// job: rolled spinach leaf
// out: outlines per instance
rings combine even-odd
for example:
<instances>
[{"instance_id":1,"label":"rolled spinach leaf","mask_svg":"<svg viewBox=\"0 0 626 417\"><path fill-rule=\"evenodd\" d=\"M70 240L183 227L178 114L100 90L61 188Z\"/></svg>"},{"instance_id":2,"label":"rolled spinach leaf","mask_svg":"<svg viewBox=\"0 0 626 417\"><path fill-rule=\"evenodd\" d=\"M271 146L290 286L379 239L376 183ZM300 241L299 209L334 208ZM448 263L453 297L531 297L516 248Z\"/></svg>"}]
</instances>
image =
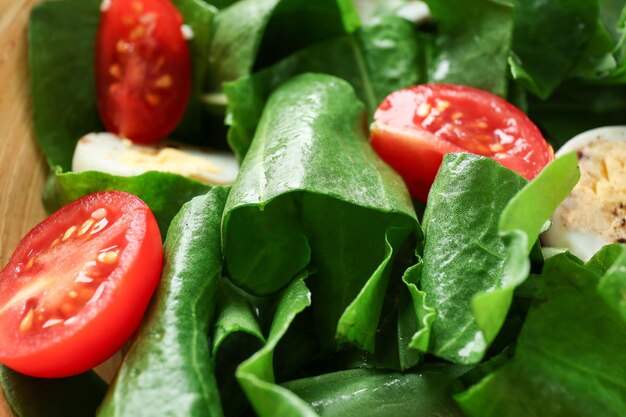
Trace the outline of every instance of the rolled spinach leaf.
<instances>
[{"instance_id":1,"label":"rolled spinach leaf","mask_svg":"<svg viewBox=\"0 0 626 417\"><path fill-rule=\"evenodd\" d=\"M97 375L92 371L70 377L54 379L35 378L14 371L0 364L0 384L7 401L16 417L65 417L69 416L84 417L90 417L95 415L96 409L104 397L108 385Z\"/></svg>"},{"instance_id":2,"label":"rolled spinach leaf","mask_svg":"<svg viewBox=\"0 0 626 417\"><path fill-rule=\"evenodd\" d=\"M485 417L498 416L522 417L545 416L559 417L610 416L617 417L623 415L626 408L626 386L623 379L626 374L626 363L623 359L626 336L626 324L617 313L606 304L597 289L599 277L594 271L569 254L561 254L547 260L542 273L536 281L538 292L520 334L513 359L477 384L455 398L467 416Z\"/></svg>"},{"instance_id":3,"label":"rolled spinach leaf","mask_svg":"<svg viewBox=\"0 0 626 417\"><path fill-rule=\"evenodd\" d=\"M460 363L476 363L480 361L503 324L511 304L514 289L525 280L530 271L529 254L544 225L554 210L569 193L578 180L577 157L572 154L558 159L543 170L537 178L530 183L511 171L490 160L475 155L458 154L446 156L430 194L424 220L425 234L424 263L420 285L425 298L415 300L423 303L423 308L434 308L436 316L432 319L432 312L420 312L420 318L434 320L415 335L412 345L423 349L427 344L430 352L445 359Z\"/></svg>"},{"instance_id":4,"label":"rolled spinach leaf","mask_svg":"<svg viewBox=\"0 0 626 417\"><path fill-rule=\"evenodd\" d=\"M99 416L152 416L157 415L180 416L222 416L222 411L211 358L211 351L207 333L212 320L218 282L222 272L222 259L220 230L222 210L229 190L223 187L214 187L206 196L197 197L186 204L172 222L165 244L165 262L162 280L140 329L98 413Z\"/></svg>"},{"instance_id":5,"label":"rolled spinach leaf","mask_svg":"<svg viewBox=\"0 0 626 417\"><path fill-rule=\"evenodd\" d=\"M512 6L508 0L480 0L474 1L426 0L434 19L438 26L434 59L429 70L429 82L462 84L480 88L504 97L507 93L508 73L507 56L509 56L514 27Z\"/></svg>"},{"instance_id":6,"label":"rolled spinach leaf","mask_svg":"<svg viewBox=\"0 0 626 417\"><path fill-rule=\"evenodd\" d=\"M221 11L217 16L215 29L212 41L210 59L214 69L214 84L219 87L222 82L235 80L251 73L256 69L266 67L300 49L329 38L354 31L360 24L359 19L350 0L320 0L313 2L306 0L242 0Z\"/></svg>"},{"instance_id":7,"label":"rolled spinach leaf","mask_svg":"<svg viewBox=\"0 0 626 417\"><path fill-rule=\"evenodd\" d=\"M353 342L365 348L372 347L377 322L376 318L381 309L389 270L381 265L392 260L388 247L398 248L410 233L420 233L409 195L400 177L378 158L367 142L363 106L348 83L332 76L317 74L306 74L294 78L275 91L268 102L251 148L242 165L241 173L228 200L224 218L224 251L228 270L234 283L256 294L269 294L282 288L301 271L310 266L316 272L310 281L315 305L321 306L314 311L322 343L327 350L333 345L338 322L346 309L357 297L364 287L378 287L382 292L355 307L360 313L352 312L349 326L338 335L343 340Z\"/></svg>"},{"instance_id":8,"label":"rolled spinach leaf","mask_svg":"<svg viewBox=\"0 0 626 417\"><path fill-rule=\"evenodd\" d=\"M302 277L294 280L281 294L267 342L258 352L238 367L236 375L243 389L259 417L292 416L302 416L313 417L317 415L309 405L292 392L287 389L275 384L273 367L274 357L274 350L296 316L311 304L311 295Z\"/></svg>"},{"instance_id":9,"label":"rolled spinach leaf","mask_svg":"<svg viewBox=\"0 0 626 417\"><path fill-rule=\"evenodd\" d=\"M352 85L360 99L365 103L370 117L383 99L391 92L426 80L425 70L418 65L426 51L426 41L419 43L412 25L405 20L395 17L388 17L370 22L353 34L333 38L297 52L269 68L236 81L225 84L224 88L228 99L227 122L230 126L228 139L232 149L242 158L247 152L265 104L272 91L292 77L305 72L327 73L344 79Z\"/></svg>"},{"instance_id":10,"label":"rolled spinach leaf","mask_svg":"<svg viewBox=\"0 0 626 417\"><path fill-rule=\"evenodd\" d=\"M287 382L283 386L292 391L310 404L321 417L331 417L356 416L363 417L399 417L432 416L463 417L462 413L452 398L452 386L456 379L469 370L468 366L431 365L410 373L401 373L367 369L359 369L343 371Z\"/></svg>"}]
</instances>

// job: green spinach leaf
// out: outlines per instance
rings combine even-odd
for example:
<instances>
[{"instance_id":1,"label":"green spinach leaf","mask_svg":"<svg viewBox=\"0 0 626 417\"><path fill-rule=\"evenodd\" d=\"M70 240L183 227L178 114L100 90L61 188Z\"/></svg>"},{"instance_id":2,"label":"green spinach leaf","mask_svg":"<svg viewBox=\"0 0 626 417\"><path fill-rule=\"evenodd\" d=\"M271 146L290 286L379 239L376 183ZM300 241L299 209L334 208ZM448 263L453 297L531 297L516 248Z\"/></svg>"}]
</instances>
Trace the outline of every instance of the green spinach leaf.
<instances>
[{"instance_id":1,"label":"green spinach leaf","mask_svg":"<svg viewBox=\"0 0 626 417\"><path fill-rule=\"evenodd\" d=\"M172 218L176 215L184 203L196 196L207 193L212 186L175 174L152 171L133 177L122 177L94 171L79 173L68 172L63 174L59 168L49 176L43 195L43 199L46 209L50 212L57 210L72 201L90 193L106 190L118 190L128 192L141 198L152 210L157 220L163 237L165 236Z\"/></svg>"},{"instance_id":2,"label":"green spinach leaf","mask_svg":"<svg viewBox=\"0 0 626 417\"><path fill-rule=\"evenodd\" d=\"M419 232L410 198L401 178L378 158L367 142L363 106L348 83L332 76L317 74L306 74L294 78L275 91L268 101L251 148L242 164L241 173L229 197L224 217L224 250L227 268L234 283L256 294L272 293L285 286L301 271L310 267L316 272L310 280L315 305L321 306L314 311L323 347L327 350L333 346L338 323L347 307L364 291L369 293L368 287L384 290L372 298L366 294L354 305L359 314L347 313L339 338L367 348L371 347L388 277L387 259L391 260L388 247L398 248L409 234Z\"/></svg>"},{"instance_id":3,"label":"green spinach leaf","mask_svg":"<svg viewBox=\"0 0 626 417\"><path fill-rule=\"evenodd\" d=\"M446 359L462 363L476 363L481 359L503 324L512 301L514 289L525 280L530 271L529 254L543 226L554 210L569 193L579 178L576 155L570 154L558 159L546 167L535 180L527 184L521 177L491 161L481 157L463 154L446 156L431 192L424 221L425 233L424 267L420 285L425 295L425 299L414 299L426 309L429 305L437 312L433 321L431 311L422 312L417 316L432 321L432 325L424 327L414 337L413 346L424 348L427 344L431 352Z\"/></svg>"},{"instance_id":4,"label":"green spinach leaf","mask_svg":"<svg viewBox=\"0 0 626 417\"><path fill-rule=\"evenodd\" d=\"M231 81L250 74L254 70L266 67L300 49L329 38L354 31L361 24L350 0L319 0L315 2L304 0L242 0L221 11L216 17L216 25L212 42L210 59L214 69L215 85L220 86L222 82Z\"/></svg>"},{"instance_id":5,"label":"green spinach leaf","mask_svg":"<svg viewBox=\"0 0 626 417\"><path fill-rule=\"evenodd\" d=\"M463 411L469 416L489 417L494 416L550 416L554 417L621 416L626 408L626 387L623 377L626 373L626 361L622 360L626 337L626 323L604 301L597 291L598 275L569 254L561 254L547 260L543 271L536 282L539 290L520 334L513 359L456 398Z\"/></svg>"},{"instance_id":6,"label":"green spinach leaf","mask_svg":"<svg viewBox=\"0 0 626 417\"><path fill-rule=\"evenodd\" d=\"M210 343L207 336L209 326L212 321L218 283L222 271L221 240L220 229L222 212L229 190L223 187L215 187L207 194L186 203L172 222L164 245L165 256L162 280L136 337L99 411L98 416L152 416L157 415L182 416L222 416L222 411L211 356Z\"/></svg>"},{"instance_id":7,"label":"green spinach leaf","mask_svg":"<svg viewBox=\"0 0 626 417\"><path fill-rule=\"evenodd\" d=\"M456 379L469 370L467 366L431 365L414 372L405 374L369 369L346 370L288 382L283 386L294 392L312 406L321 417L331 417L356 416L363 417L398 417L431 416L463 417L462 413L452 398L452 386Z\"/></svg>"},{"instance_id":8,"label":"green spinach leaf","mask_svg":"<svg viewBox=\"0 0 626 417\"><path fill-rule=\"evenodd\" d=\"M79 416L95 416L96 409L104 397L107 387L106 383L92 371L66 378L38 378L27 376L0 365L0 385L5 397L13 412L18 417L56 417Z\"/></svg>"},{"instance_id":9,"label":"green spinach leaf","mask_svg":"<svg viewBox=\"0 0 626 417\"><path fill-rule=\"evenodd\" d=\"M594 34L599 16L598 0L555 0L547 2L542 0L514 0L515 12L515 25L511 57L509 61L513 77L528 90L542 99L547 98L565 79L569 78L577 62L581 58L586 46Z\"/></svg>"},{"instance_id":10,"label":"green spinach leaf","mask_svg":"<svg viewBox=\"0 0 626 417\"><path fill-rule=\"evenodd\" d=\"M436 38L435 55L429 71L429 82L460 84L468 85L489 91L500 96L505 96L507 92L508 76L507 58L510 52L514 26L512 5L506 0L481 0L473 1L427 0L434 19L438 26L438 33Z\"/></svg>"},{"instance_id":11,"label":"green spinach leaf","mask_svg":"<svg viewBox=\"0 0 626 417\"><path fill-rule=\"evenodd\" d=\"M317 415L311 407L289 390L275 384L273 367L274 355L274 350L296 316L311 304L311 295L304 282L304 276L295 279L281 294L267 342L263 348L245 362L241 364L237 371L237 378L256 412L261 417L273 417L278 414L286 416L306 416L313 417Z\"/></svg>"},{"instance_id":12,"label":"green spinach leaf","mask_svg":"<svg viewBox=\"0 0 626 417\"><path fill-rule=\"evenodd\" d=\"M412 26L401 18L388 17L383 19L377 19L365 25L355 33L334 38L299 51L271 67L252 75L224 85L228 99L228 114L227 123L230 124L229 141L232 148L240 157L244 156L249 147L266 101L272 91L295 75L307 72L327 73L344 79L352 84L361 100L366 104L370 118L385 96L394 91L426 80L424 67L420 69L419 63L427 48L427 40L418 40Z\"/></svg>"}]
</instances>

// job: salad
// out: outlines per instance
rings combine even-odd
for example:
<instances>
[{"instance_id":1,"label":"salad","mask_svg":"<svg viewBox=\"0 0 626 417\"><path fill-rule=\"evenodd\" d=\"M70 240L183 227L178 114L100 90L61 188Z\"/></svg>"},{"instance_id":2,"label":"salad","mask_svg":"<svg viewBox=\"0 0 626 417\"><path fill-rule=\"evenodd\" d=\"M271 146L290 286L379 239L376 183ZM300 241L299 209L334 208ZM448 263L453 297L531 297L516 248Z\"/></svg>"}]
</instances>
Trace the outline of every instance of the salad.
<instances>
[{"instance_id":1,"label":"salad","mask_svg":"<svg viewBox=\"0 0 626 417\"><path fill-rule=\"evenodd\" d=\"M553 162L553 152L578 133L603 125L626 125L626 5L623 0L519 1L485 0L451 1L230 0L58 0L35 7L29 23L29 53L35 133L52 171L42 197L48 211L59 210L26 237L0 276L0 359L0 382L15 415L182 416L623 416L626 412L626 247L620 243L597 246L588 259L564 249L542 247L539 235L550 227L552 215L587 172L579 159L592 154L570 144ZM210 147L239 162L239 172L231 185L174 170L106 171L76 168L77 145L115 141L113 134L133 140L121 147L143 155ZM500 141L446 139L444 147L432 145L431 116L442 122L438 132L474 111L478 129L500 130ZM121 346L133 330L153 291L160 257L159 235L164 239L162 277L113 381L108 386L89 369ZM149 42L141 48L145 61L118 61L136 44L117 37L125 24L130 37L160 41L169 48L152 50ZM418 103L400 127L394 103L436 93L435 100ZM143 32L160 15L167 16L169 28ZM396 163L408 155L419 155L416 177L410 162ZM142 148L165 136L178 142ZM97 150L83 158L102 168ZM478 101L454 102L458 90ZM71 282L68 305L58 292ZM42 305L37 297L42 295L63 301ZM56 356L31 354L46 345ZM88 327L93 315L109 326ZM126 282L140 282L148 282L121 293ZM619 160L603 179L620 172ZM45 277L33 284L25 279L30 274ZM403 150L407 137L419 146Z\"/></svg>"}]
</instances>

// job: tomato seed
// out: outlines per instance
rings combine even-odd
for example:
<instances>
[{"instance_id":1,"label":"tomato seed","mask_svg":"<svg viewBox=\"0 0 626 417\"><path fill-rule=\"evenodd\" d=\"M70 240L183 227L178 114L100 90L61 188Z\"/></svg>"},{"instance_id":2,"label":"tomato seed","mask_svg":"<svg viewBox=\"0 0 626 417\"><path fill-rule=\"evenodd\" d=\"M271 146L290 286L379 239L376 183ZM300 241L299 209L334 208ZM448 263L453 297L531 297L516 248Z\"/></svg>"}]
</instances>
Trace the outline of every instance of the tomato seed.
<instances>
[{"instance_id":1,"label":"tomato seed","mask_svg":"<svg viewBox=\"0 0 626 417\"><path fill-rule=\"evenodd\" d=\"M450 102L443 100L436 100L436 108L439 112L443 112L444 111L448 108L450 107Z\"/></svg>"},{"instance_id":2,"label":"tomato seed","mask_svg":"<svg viewBox=\"0 0 626 417\"><path fill-rule=\"evenodd\" d=\"M79 237L83 235L92 227L95 222L96 221L92 219L88 219L82 224L77 234L78 238Z\"/></svg>"},{"instance_id":3,"label":"tomato seed","mask_svg":"<svg viewBox=\"0 0 626 417\"><path fill-rule=\"evenodd\" d=\"M502 144L498 143L494 143L489 146L492 152L496 153L501 151L504 150L504 146Z\"/></svg>"},{"instance_id":4,"label":"tomato seed","mask_svg":"<svg viewBox=\"0 0 626 417\"><path fill-rule=\"evenodd\" d=\"M150 93L149 93L145 95L145 97L146 101L152 106L157 106L160 102L160 98L158 95Z\"/></svg>"},{"instance_id":5,"label":"tomato seed","mask_svg":"<svg viewBox=\"0 0 626 417\"><path fill-rule=\"evenodd\" d=\"M451 119L454 121L460 120L463 116L463 113L459 112L456 112L452 114Z\"/></svg>"},{"instance_id":6,"label":"tomato seed","mask_svg":"<svg viewBox=\"0 0 626 417\"><path fill-rule=\"evenodd\" d=\"M59 324L63 322L65 320L56 318L57 319L50 319L45 322L42 327L43 328L48 328Z\"/></svg>"},{"instance_id":7,"label":"tomato seed","mask_svg":"<svg viewBox=\"0 0 626 417\"><path fill-rule=\"evenodd\" d=\"M122 73L121 68L118 64L114 64L109 67L109 74L113 77L117 79L121 78Z\"/></svg>"},{"instance_id":8,"label":"tomato seed","mask_svg":"<svg viewBox=\"0 0 626 417\"><path fill-rule=\"evenodd\" d=\"M105 217L99 220L94 226L91 231L90 234L95 234L99 232L105 228L109 222L107 218Z\"/></svg>"},{"instance_id":9,"label":"tomato seed","mask_svg":"<svg viewBox=\"0 0 626 417\"><path fill-rule=\"evenodd\" d=\"M425 117L430 113L431 107L428 103L423 102L423 103L420 104L417 110L417 115L420 117Z\"/></svg>"},{"instance_id":10,"label":"tomato seed","mask_svg":"<svg viewBox=\"0 0 626 417\"><path fill-rule=\"evenodd\" d=\"M34 311L31 307L28 312L24 317L20 323L19 329L21 332L25 332L32 328L33 321L34 315Z\"/></svg>"},{"instance_id":11,"label":"tomato seed","mask_svg":"<svg viewBox=\"0 0 626 417\"><path fill-rule=\"evenodd\" d=\"M142 26L136 26L131 32L129 36L130 40L133 41L137 40L143 36L145 32L145 28Z\"/></svg>"},{"instance_id":12,"label":"tomato seed","mask_svg":"<svg viewBox=\"0 0 626 417\"><path fill-rule=\"evenodd\" d=\"M54 239L50 246L50 249L54 248L60 241L61 240L57 238L55 239Z\"/></svg>"},{"instance_id":13,"label":"tomato seed","mask_svg":"<svg viewBox=\"0 0 626 417\"><path fill-rule=\"evenodd\" d=\"M23 270L27 271L33 266L35 259L34 255L33 257L30 258L25 266L25 269Z\"/></svg>"},{"instance_id":14,"label":"tomato seed","mask_svg":"<svg viewBox=\"0 0 626 417\"><path fill-rule=\"evenodd\" d=\"M108 214L106 209L104 208L99 208L91 213L91 217L95 219L95 220L99 220L103 218Z\"/></svg>"},{"instance_id":15,"label":"tomato seed","mask_svg":"<svg viewBox=\"0 0 626 417\"><path fill-rule=\"evenodd\" d=\"M77 298L78 294L76 291L72 290L68 291L68 296L71 298Z\"/></svg>"},{"instance_id":16,"label":"tomato seed","mask_svg":"<svg viewBox=\"0 0 626 417\"><path fill-rule=\"evenodd\" d=\"M65 241L71 237L77 229L78 228L74 225L67 229L63 236L62 240Z\"/></svg>"},{"instance_id":17,"label":"tomato seed","mask_svg":"<svg viewBox=\"0 0 626 417\"><path fill-rule=\"evenodd\" d=\"M173 83L172 77L169 74L165 74L158 78L155 82L155 86L158 88L166 89L171 87Z\"/></svg>"},{"instance_id":18,"label":"tomato seed","mask_svg":"<svg viewBox=\"0 0 626 417\"><path fill-rule=\"evenodd\" d=\"M118 259L119 253L119 251L110 251L108 252L102 252L97 255L97 261L104 264L108 265L112 265L116 263Z\"/></svg>"}]
</instances>

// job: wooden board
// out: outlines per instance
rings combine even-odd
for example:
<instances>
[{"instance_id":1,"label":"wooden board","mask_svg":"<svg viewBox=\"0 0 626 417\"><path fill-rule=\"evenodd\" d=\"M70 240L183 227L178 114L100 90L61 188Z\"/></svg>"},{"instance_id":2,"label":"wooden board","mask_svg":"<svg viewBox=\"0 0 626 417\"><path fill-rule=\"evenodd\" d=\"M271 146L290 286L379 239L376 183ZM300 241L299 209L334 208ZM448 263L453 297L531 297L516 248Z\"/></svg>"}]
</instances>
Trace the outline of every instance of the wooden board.
<instances>
[{"instance_id":1,"label":"wooden board","mask_svg":"<svg viewBox=\"0 0 626 417\"><path fill-rule=\"evenodd\" d=\"M3 268L18 242L28 231L46 216L41 201L41 192L48 169L43 157L35 143L32 125L32 117L29 96L29 81L27 63L26 38L26 26L30 10L39 0L0 0L0 263ZM10 411L0 388L0 417L13 417Z\"/></svg>"}]
</instances>

